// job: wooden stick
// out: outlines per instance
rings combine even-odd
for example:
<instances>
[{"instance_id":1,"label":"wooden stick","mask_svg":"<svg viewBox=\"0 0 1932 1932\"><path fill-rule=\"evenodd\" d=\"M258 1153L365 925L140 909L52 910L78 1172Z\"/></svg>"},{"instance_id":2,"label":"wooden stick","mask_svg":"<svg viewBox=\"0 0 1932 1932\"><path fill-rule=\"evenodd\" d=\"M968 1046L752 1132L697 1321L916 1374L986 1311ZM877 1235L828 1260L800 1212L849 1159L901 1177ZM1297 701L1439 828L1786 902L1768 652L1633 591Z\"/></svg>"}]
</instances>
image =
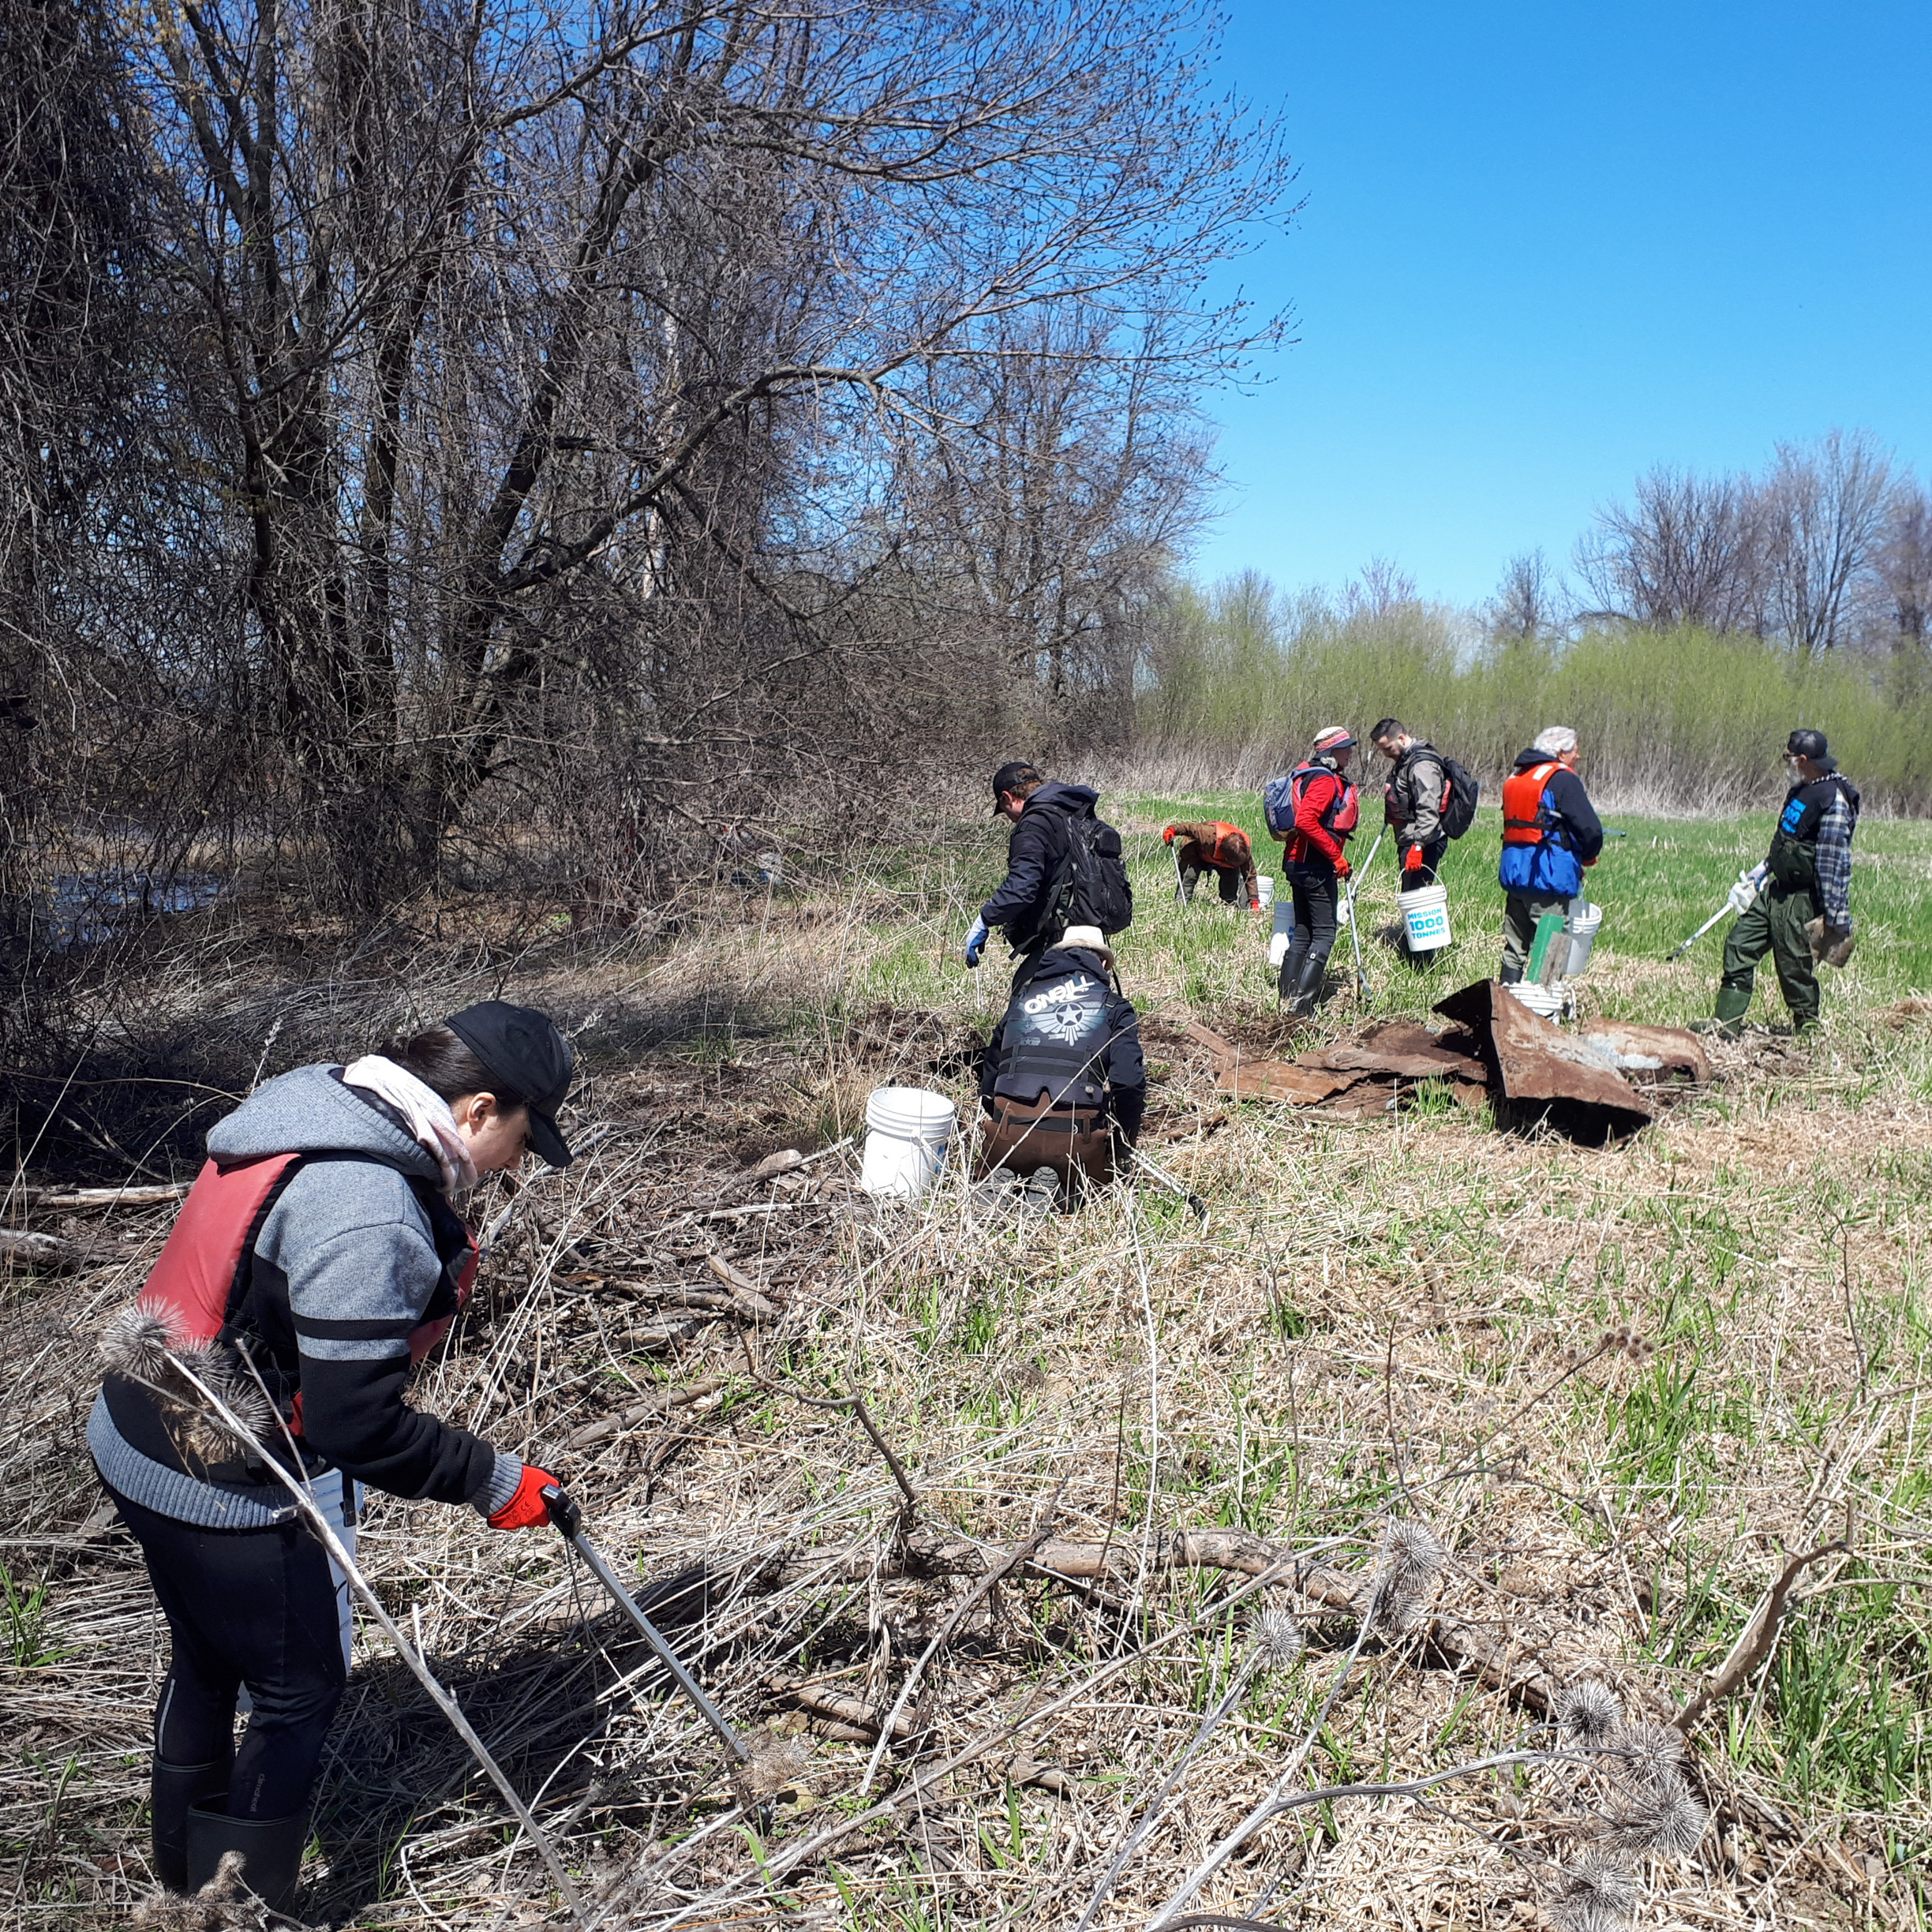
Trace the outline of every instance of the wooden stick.
<instances>
[{"instance_id":1,"label":"wooden stick","mask_svg":"<svg viewBox=\"0 0 1932 1932\"><path fill-rule=\"evenodd\" d=\"M1805 1568L1831 1554L1847 1552L1848 1545L1841 1538L1790 1559L1717 1672L1705 1681L1673 1722L1685 1735L1716 1705L1754 1675L1773 1650L1794 1586Z\"/></svg>"}]
</instances>

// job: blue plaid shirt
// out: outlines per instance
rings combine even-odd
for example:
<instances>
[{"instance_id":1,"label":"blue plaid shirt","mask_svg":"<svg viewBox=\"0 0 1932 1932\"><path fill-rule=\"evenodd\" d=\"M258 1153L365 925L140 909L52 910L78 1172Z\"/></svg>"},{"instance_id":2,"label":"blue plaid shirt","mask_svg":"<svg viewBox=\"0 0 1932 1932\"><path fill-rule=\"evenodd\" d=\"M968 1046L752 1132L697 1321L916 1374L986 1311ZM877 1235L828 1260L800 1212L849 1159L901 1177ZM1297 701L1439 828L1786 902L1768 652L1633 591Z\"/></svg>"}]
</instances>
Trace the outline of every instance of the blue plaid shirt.
<instances>
[{"instance_id":1,"label":"blue plaid shirt","mask_svg":"<svg viewBox=\"0 0 1932 1932\"><path fill-rule=\"evenodd\" d=\"M1853 923L1849 906L1852 859L1851 848L1855 821L1842 791L1835 790L1833 800L1820 822L1815 851L1818 888L1825 924L1834 929L1849 932Z\"/></svg>"}]
</instances>

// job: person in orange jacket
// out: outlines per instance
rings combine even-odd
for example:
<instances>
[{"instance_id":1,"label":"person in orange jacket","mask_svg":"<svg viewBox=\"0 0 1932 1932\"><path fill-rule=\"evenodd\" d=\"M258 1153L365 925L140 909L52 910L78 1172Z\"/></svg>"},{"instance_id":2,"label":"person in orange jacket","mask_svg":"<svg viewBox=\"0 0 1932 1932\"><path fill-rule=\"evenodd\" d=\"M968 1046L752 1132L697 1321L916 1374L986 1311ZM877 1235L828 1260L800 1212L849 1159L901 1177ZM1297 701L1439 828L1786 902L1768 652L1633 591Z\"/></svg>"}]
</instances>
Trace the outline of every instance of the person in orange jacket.
<instances>
[{"instance_id":1,"label":"person in orange jacket","mask_svg":"<svg viewBox=\"0 0 1932 1932\"><path fill-rule=\"evenodd\" d=\"M1163 829L1163 840L1170 849L1181 841L1177 856L1182 902L1190 903L1204 872L1212 872L1216 876L1220 898L1224 904L1235 904L1237 887L1245 886L1249 911L1261 911L1258 876L1249 837L1239 827L1219 821L1172 823Z\"/></svg>"}]
</instances>

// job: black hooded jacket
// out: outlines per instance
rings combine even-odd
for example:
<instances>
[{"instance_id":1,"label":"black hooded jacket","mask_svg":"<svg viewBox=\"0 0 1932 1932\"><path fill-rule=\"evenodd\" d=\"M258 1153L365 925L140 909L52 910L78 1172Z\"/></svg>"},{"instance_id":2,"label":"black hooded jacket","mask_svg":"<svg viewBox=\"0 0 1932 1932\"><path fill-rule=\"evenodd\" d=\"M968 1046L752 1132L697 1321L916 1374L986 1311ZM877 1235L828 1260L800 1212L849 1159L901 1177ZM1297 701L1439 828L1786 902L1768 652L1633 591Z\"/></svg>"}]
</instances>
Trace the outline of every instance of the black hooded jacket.
<instances>
[{"instance_id":1,"label":"black hooded jacket","mask_svg":"<svg viewBox=\"0 0 1932 1932\"><path fill-rule=\"evenodd\" d=\"M1067 846L1066 818L1091 813L1100 795L1091 787L1048 781L1029 796L1009 837L1007 878L981 908L980 917L988 927L1002 927L1015 953L1024 953L1040 938L1054 912L1056 882Z\"/></svg>"}]
</instances>

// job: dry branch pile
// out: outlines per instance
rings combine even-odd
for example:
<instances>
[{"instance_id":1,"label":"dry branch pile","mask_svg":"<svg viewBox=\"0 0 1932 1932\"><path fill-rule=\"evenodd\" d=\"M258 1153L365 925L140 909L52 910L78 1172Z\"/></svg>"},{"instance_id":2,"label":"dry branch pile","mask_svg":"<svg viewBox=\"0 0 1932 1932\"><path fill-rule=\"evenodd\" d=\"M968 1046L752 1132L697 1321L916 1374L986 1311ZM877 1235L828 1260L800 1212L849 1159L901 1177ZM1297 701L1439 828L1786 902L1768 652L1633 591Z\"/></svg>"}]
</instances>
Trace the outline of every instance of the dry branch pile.
<instances>
[{"instance_id":1,"label":"dry branch pile","mask_svg":"<svg viewBox=\"0 0 1932 1932\"><path fill-rule=\"evenodd\" d=\"M990 1226L954 1183L924 1212L881 1209L856 1194L851 1154L739 1161L776 1084L807 1113L840 1085L956 1050L944 1031L878 1015L833 1060L766 1055L755 1082L665 1060L601 1090L601 1135L577 1167L530 1185L492 1254L469 1322L423 1375L416 1400L559 1472L585 1505L590 1530L755 1750L742 1777L554 1537L492 1535L466 1512L374 1498L361 1552L391 1614L421 1647L578 1878L586 1923L657 1931L721 1923L1140 1926L1208 1911L1335 1926L1383 1916L1414 1923L1758 1923L1792 1889L1845 1880L1799 1818L1671 1726L1696 1685L1631 1668L1664 1531L1571 1440L1569 1404L1634 1385L1649 1345L1627 1327L1578 1350L1567 1332L1518 1344L1537 1260L1507 1250L1467 1288L1425 1252L1387 1247L1398 1203L1274 1161L1275 1127L1237 1116L1215 1138L1216 1173L1252 1206L1202 1227L1121 1189L1069 1219ZM99 1332L132 1298L169 1222L166 1202L62 1206L72 1271L13 1278L0 1431L14 1646L0 1831L24 1923L96 1923L148 1891L140 1811L161 1629L131 1548L100 1513L81 1437ZM468 1928L541 1920L558 1900L485 1779L405 1670L368 1629L320 1788L309 1917ZM1856 1462L1848 1451L1820 1473L1768 1453L1735 1479L1776 1486L1788 1534L1833 1519Z\"/></svg>"}]
</instances>

